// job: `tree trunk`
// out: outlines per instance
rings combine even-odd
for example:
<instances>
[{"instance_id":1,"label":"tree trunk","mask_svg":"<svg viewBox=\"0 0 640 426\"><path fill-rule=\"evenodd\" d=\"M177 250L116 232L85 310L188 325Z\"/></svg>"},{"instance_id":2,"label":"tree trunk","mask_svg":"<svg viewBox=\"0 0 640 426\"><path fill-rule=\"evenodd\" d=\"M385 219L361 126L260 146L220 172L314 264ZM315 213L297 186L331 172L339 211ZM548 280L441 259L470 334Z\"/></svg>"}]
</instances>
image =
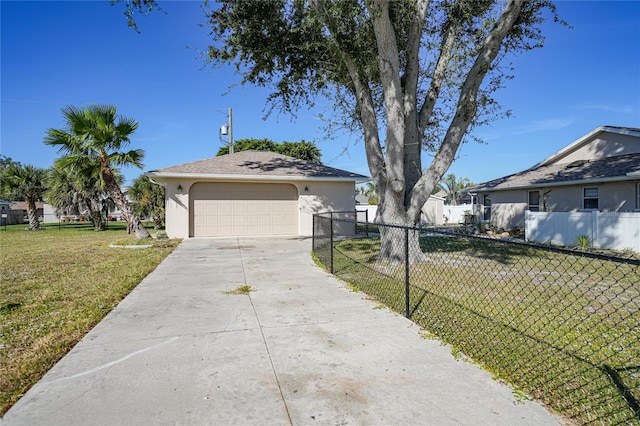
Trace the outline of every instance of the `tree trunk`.
<instances>
[{"instance_id":1,"label":"tree trunk","mask_svg":"<svg viewBox=\"0 0 640 426\"><path fill-rule=\"evenodd\" d=\"M104 231L106 228L105 223L102 219L102 216L100 211L90 210L89 213L89 217L91 221L95 231Z\"/></svg>"},{"instance_id":2,"label":"tree trunk","mask_svg":"<svg viewBox=\"0 0 640 426\"><path fill-rule=\"evenodd\" d=\"M416 227L419 223L407 216L404 210L403 201L396 197L392 203L388 198L386 203L379 208L377 216L377 220L381 223L395 226L380 226L381 242L381 249L377 261L394 265L405 263L407 260L411 263L421 262L425 261L425 257L420 247L420 232Z\"/></svg>"},{"instance_id":3,"label":"tree trunk","mask_svg":"<svg viewBox=\"0 0 640 426\"><path fill-rule=\"evenodd\" d=\"M31 199L27 199L27 210L29 221L29 230L40 230L40 222L39 222L35 200Z\"/></svg>"},{"instance_id":4,"label":"tree trunk","mask_svg":"<svg viewBox=\"0 0 640 426\"><path fill-rule=\"evenodd\" d=\"M163 224L163 219L162 215L158 213L153 215L154 229L161 229L161 228Z\"/></svg>"},{"instance_id":5,"label":"tree trunk","mask_svg":"<svg viewBox=\"0 0 640 426\"><path fill-rule=\"evenodd\" d=\"M122 192L109 166L103 164L102 169L102 173L105 183L106 188L111 197L122 213L128 224L128 228L134 232L137 239L151 238L151 236L142 223Z\"/></svg>"},{"instance_id":6,"label":"tree trunk","mask_svg":"<svg viewBox=\"0 0 640 426\"><path fill-rule=\"evenodd\" d=\"M102 216L100 207L98 202L91 198L87 198L83 200L83 202L89 212L89 218L91 221L95 231L104 231L106 228L106 223L102 220Z\"/></svg>"}]
</instances>

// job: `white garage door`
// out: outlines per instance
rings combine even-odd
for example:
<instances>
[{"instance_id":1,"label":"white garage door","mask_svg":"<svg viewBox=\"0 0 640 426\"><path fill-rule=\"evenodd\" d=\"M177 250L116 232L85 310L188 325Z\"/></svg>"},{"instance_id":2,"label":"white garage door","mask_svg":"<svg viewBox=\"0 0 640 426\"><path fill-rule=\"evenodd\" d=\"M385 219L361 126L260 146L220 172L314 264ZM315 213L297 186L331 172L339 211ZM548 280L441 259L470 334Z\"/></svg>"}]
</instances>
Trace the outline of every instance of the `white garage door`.
<instances>
[{"instance_id":1,"label":"white garage door","mask_svg":"<svg viewBox=\"0 0 640 426\"><path fill-rule=\"evenodd\" d=\"M241 183L195 183L190 190L191 235L195 237L206 236L268 235L298 234L298 195L297 188L291 184Z\"/></svg>"}]
</instances>

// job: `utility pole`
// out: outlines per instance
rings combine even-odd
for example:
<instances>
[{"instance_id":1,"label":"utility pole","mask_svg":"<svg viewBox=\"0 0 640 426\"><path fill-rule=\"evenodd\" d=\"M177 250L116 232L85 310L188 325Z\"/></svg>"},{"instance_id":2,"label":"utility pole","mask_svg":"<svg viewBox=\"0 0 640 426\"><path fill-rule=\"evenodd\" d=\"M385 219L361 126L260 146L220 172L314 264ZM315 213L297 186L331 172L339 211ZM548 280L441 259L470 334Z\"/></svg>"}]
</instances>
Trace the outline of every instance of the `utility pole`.
<instances>
[{"instance_id":1,"label":"utility pole","mask_svg":"<svg viewBox=\"0 0 640 426\"><path fill-rule=\"evenodd\" d=\"M230 151L228 151L232 154L234 153L233 142L232 120L232 109L233 108L229 107L228 112L228 116L229 136L229 141Z\"/></svg>"},{"instance_id":2,"label":"utility pole","mask_svg":"<svg viewBox=\"0 0 640 426\"><path fill-rule=\"evenodd\" d=\"M222 143L224 141L222 136L228 136L229 152L230 154L234 153L233 142L232 119L232 109L231 106L228 110L228 119L227 123L222 125L220 129L220 139Z\"/></svg>"}]
</instances>

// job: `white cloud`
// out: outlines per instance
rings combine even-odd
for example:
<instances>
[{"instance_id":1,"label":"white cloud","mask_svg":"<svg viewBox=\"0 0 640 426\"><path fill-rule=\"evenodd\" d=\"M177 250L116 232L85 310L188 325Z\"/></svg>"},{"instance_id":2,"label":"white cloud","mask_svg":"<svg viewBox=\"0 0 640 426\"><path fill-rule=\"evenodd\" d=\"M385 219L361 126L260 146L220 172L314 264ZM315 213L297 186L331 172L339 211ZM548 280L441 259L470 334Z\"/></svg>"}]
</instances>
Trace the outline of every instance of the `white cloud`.
<instances>
[{"instance_id":1,"label":"white cloud","mask_svg":"<svg viewBox=\"0 0 640 426\"><path fill-rule=\"evenodd\" d=\"M523 134L536 132L543 131L556 130L568 127L573 123L574 119L569 117L570 118L556 118L544 120L539 120L533 121L525 125L519 127L514 130L513 134Z\"/></svg>"},{"instance_id":2,"label":"white cloud","mask_svg":"<svg viewBox=\"0 0 640 426\"><path fill-rule=\"evenodd\" d=\"M604 104L588 104L584 103L576 106L576 108L584 110L595 110L604 111L622 114L631 114L634 112L634 108L629 105L616 106Z\"/></svg>"}]
</instances>

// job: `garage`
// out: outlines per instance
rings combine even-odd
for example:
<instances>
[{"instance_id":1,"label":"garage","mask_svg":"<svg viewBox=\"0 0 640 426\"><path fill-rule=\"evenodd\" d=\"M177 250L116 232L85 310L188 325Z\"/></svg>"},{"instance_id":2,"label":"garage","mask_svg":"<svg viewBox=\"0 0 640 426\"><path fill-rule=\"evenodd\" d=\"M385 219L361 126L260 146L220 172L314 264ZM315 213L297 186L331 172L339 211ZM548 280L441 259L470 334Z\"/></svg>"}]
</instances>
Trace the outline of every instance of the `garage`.
<instances>
[{"instance_id":1,"label":"garage","mask_svg":"<svg viewBox=\"0 0 640 426\"><path fill-rule=\"evenodd\" d=\"M365 176L273 152L257 151L242 151L150 171L145 174L153 181L165 188L166 235L172 238L256 236L265 235L310 236L313 232L313 214L323 211L355 211L355 183L371 180Z\"/></svg>"},{"instance_id":2,"label":"garage","mask_svg":"<svg viewBox=\"0 0 640 426\"><path fill-rule=\"evenodd\" d=\"M190 202L190 236L197 237L260 235L285 235L298 233L298 190L294 185L286 183L258 183L198 182L191 186L189 198Z\"/></svg>"}]
</instances>

